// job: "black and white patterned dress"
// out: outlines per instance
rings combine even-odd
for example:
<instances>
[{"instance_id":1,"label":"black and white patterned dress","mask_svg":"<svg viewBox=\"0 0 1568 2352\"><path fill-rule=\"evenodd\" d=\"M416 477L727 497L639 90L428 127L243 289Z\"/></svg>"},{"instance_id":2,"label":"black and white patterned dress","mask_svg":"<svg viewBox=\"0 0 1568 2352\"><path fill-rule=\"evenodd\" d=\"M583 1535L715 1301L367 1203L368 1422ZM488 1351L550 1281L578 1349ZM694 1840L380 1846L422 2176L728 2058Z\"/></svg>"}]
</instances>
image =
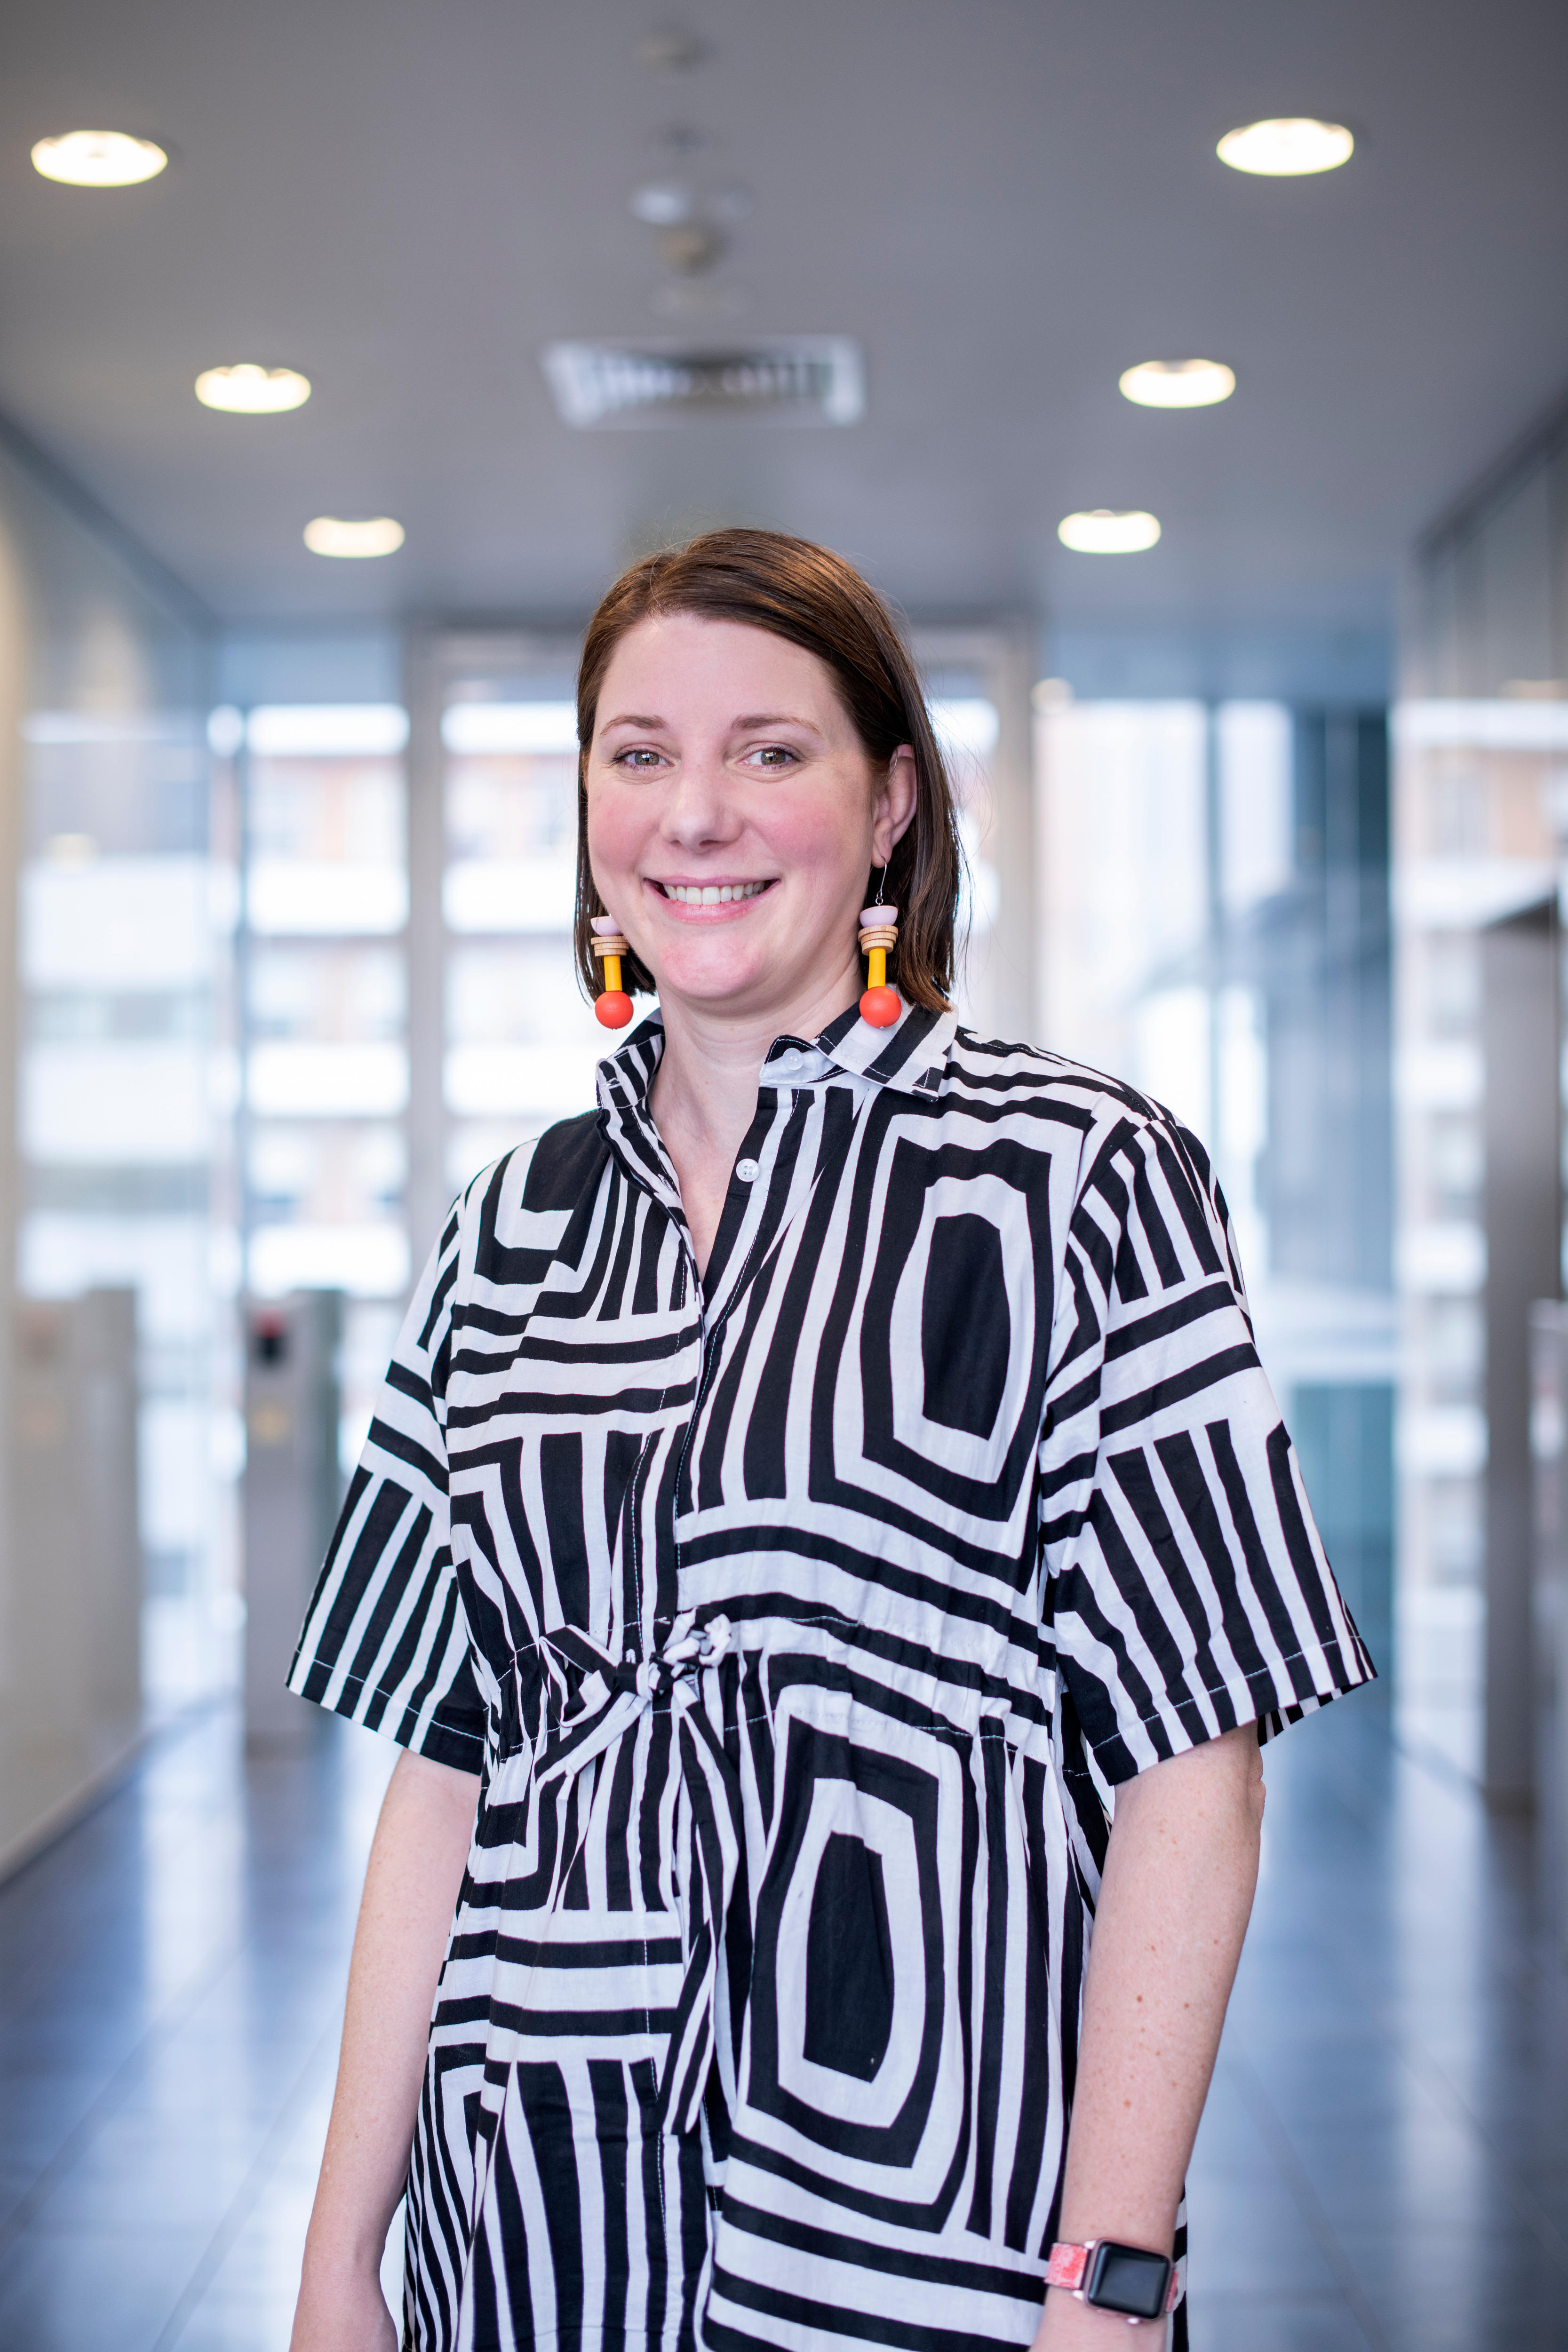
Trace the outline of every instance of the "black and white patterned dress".
<instances>
[{"instance_id":1,"label":"black and white patterned dress","mask_svg":"<svg viewBox=\"0 0 1568 2352\"><path fill-rule=\"evenodd\" d=\"M663 1034L654 1020L600 1066L601 1108L509 1154L462 1195L414 1302L290 1673L296 1691L484 1780L474 1843L437 1992L409 2188L405 2332L421 2352L530 2347L961 2352L1032 2338L1058 2195L1092 1913L1114 1784L1240 1722L1276 1727L1366 1679L1372 1670L1326 1564L1254 1341L1219 1194L1201 1147L1147 1099L1045 1052L975 1040L948 1017L910 1010L888 1032L847 1013L816 1040L775 1043L700 1284L671 1170L647 1107Z\"/></svg>"}]
</instances>

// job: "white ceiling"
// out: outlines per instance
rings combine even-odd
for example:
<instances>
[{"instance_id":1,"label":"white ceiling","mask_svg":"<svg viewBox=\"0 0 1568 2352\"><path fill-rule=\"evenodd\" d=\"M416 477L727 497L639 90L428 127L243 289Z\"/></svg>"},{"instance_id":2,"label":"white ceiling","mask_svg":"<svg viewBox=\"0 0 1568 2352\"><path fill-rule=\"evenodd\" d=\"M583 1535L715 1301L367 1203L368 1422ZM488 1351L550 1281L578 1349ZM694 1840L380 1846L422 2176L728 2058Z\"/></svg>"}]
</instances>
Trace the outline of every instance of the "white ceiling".
<instances>
[{"instance_id":1,"label":"white ceiling","mask_svg":"<svg viewBox=\"0 0 1568 2352\"><path fill-rule=\"evenodd\" d=\"M709 518L767 520L832 541L924 615L1031 608L1067 620L1375 625L1389 615L1400 559L1418 529L1568 382L1568 13L1558 0L694 0L682 19L711 40L709 60L683 75L651 74L636 50L660 14L632 0L289 0L215 9L209 0L60 0L10 15L0 111L0 406L224 618L579 614L631 546ZM676 123L710 136L693 168L755 191L715 282L746 289L745 331L852 333L867 354L868 416L846 430L712 423L655 433L573 433L556 421L536 361L553 337L669 332L649 304L665 274L626 200ZM1290 183L1244 178L1217 164L1214 141L1236 121L1297 111L1348 121L1360 143L1343 173ZM32 139L81 122L156 136L174 157L160 181L109 194L51 186L30 170ZM1134 410L1115 390L1130 362L1197 352L1230 361L1240 388L1226 406L1181 415ZM212 415L191 395L198 369L237 358L300 366L316 385L306 409L270 420ZM1166 534L1150 555L1070 556L1054 538L1064 510L1096 504L1153 508ZM398 515L407 546L382 563L331 564L303 550L300 528L317 511Z\"/></svg>"}]
</instances>

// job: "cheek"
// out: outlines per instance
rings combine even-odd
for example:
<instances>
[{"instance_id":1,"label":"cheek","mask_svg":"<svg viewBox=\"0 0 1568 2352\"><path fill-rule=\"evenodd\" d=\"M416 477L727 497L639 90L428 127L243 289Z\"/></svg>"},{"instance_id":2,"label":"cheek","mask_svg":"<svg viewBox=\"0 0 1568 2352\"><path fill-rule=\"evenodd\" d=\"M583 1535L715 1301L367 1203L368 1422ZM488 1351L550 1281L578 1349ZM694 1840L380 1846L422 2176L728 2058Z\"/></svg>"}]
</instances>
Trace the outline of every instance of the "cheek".
<instances>
[{"instance_id":1,"label":"cheek","mask_svg":"<svg viewBox=\"0 0 1568 2352\"><path fill-rule=\"evenodd\" d=\"M590 861L596 872L622 871L636 861L647 830L647 811L640 797L594 779L589 785L587 806L587 835Z\"/></svg>"},{"instance_id":2,"label":"cheek","mask_svg":"<svg viewBox=\"0 0 1568 2352\"><path fill-rule=\"evenodd\" d=\"M858 868L870 821L857 799L840 790L799 798L784 798L761 819L756 831L782 866L801 876L832 885L849 866Z\"/></svg>"}]
</instances>

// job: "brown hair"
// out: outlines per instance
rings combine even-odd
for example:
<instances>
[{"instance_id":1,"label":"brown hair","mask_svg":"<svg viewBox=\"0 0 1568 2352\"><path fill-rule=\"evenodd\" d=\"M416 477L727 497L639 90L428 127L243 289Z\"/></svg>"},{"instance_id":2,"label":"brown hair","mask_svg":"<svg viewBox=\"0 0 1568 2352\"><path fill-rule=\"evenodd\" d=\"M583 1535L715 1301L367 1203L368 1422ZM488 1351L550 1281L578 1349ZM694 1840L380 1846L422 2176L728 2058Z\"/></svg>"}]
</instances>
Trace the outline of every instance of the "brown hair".
<instances>
[{"instance_id":1,"label":"brown hair","mask_svg":"<svg viewBox=\"0 0 1568 2352\"><path fill-rule=\"evenodd\" d=\"M847 562L819 544L766 530L731 529L705 533L684 547L658 552L626 571L602 600L588 626L577 678L578 841L574 943L578 972L590 995L597 992L596 966L589 947L591 917L605 913L590 872L587 841L586 764L604 678L616 647L629 629L649 614L687 613L757 627L805 648L829 667L866 754L882 770L900 745L912 747L916 779L915 813L889 860L886 898L899 908L899 937L891 976L909 1003L933 1010L945 1010L952 980L962 862L953 795L910 654L889 605ZM629 991L651 992L656 982L634 954L623 961L623 985ZM871 877L867 895L876 897L880 885Z\"/></svg>"}]
</instances>

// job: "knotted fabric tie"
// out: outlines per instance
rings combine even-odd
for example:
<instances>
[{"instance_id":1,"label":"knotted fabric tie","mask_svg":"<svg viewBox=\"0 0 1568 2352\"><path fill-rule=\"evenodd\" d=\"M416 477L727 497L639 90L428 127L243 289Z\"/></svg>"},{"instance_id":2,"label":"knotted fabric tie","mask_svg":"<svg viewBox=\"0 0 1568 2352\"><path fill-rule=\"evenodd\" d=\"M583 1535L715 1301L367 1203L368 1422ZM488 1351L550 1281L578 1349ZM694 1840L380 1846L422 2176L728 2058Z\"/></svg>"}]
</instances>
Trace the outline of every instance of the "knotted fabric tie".
<instances>
[{"instance_id":1,"label":"knotted fabric tie","mask_svg":"<svg viewBox=\"0 0 1568 2352\"><path fill-rule=\"evenodd\" d=\"M658 1700L668 1696L672 1715L672 1745L689 1821L686 1866L674 1874L684 1963L682 1982L661 2082L658 2113L661 2129L695 2130L715 2052L714 2000L725 1923L736 1882L742 1832L740 1777L702 1704L699 1671L717 1664L731 1648L731 1628L722 1616L698 1626L678 1618L665 1647L645 1658L617 1661L582 1633L561 1628L518 1655L507 1694L503 1744L511 1751L531 1744L531 1776L538 1788L565 1781L619 1742Z\"/></svg>"}]
</instances>

